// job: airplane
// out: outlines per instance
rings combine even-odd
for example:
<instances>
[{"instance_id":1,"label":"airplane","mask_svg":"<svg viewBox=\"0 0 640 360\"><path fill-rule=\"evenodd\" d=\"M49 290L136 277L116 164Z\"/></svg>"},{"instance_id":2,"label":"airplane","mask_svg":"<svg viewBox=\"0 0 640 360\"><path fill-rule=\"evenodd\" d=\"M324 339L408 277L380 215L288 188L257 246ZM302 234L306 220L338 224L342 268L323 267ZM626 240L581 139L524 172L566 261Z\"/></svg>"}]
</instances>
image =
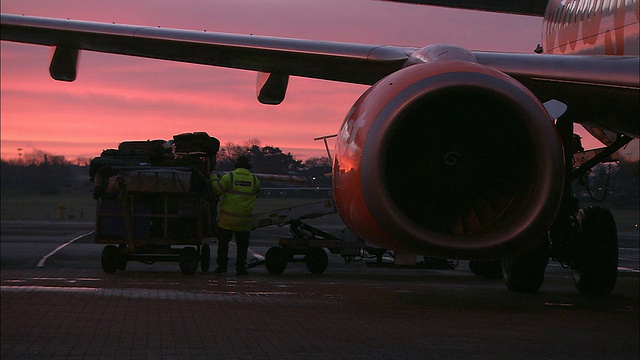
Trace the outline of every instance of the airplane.
<instances>
[{"instance_id":1,"label":"airplane","mask_svg":"<svg viewBox=\"0 0 640 360\"><path fill-rule=\"evenodd\" d=\"M275 106L284 100L290 75L370 86L349 110L338 133L333 158L333 192L337 210L348 227L366 242L395 251L396 260L418 255L471 260L477 264L498 262L508 290L520 292L537 292L543 281L545 269L550 257L572 269L576 287L580 293L603 294L613 291L617 276L618 243L615 221L610 211L600 207L581 208L571 191L570 183L592 167L639 137L640 64L638 54L638 0L550 0L543 11L540 6L528 9L505 7L501 1L486 2L481 9L543 16L541 45L532 54L473 51L450 44L435 44L419 47L346 43L137 26L4 14L0 14L0 40L54 47L49 72L55 80L72 81L77 78L79 53L84 50L257 71L257 100ZM571 163L577 146L573 134L573 123L579 123L610 140L605 150L575 170ZM446 1L446 6L473 8L474 0ZM441 1L418 1L443 6Z\"/></svg>"}]
</instances>

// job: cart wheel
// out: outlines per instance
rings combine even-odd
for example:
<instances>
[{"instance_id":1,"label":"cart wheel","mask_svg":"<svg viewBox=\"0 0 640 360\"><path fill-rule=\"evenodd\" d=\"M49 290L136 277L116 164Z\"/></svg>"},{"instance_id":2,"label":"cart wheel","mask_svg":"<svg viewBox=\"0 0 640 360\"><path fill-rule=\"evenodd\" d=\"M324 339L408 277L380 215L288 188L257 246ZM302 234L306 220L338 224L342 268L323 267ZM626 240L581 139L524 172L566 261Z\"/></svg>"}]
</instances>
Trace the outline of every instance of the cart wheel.
<instances>
[{"instance_id":1,"label":"cart wheel","mask_svg":"<svg viewBox=\"0 0 640 360\"><path fill-rule=\"evenodd\" d=\"M305 258L308 271L314 274L319 274L323 273L326 269L328 265L328 258L326 253L323 248L308 248Z\"/></svg>"},{"instance_id":2,"label":"cart wheel","mask_svg":"<svg viewBox=\"0 0 640 360\"><path fill-rule=\"evenodd\" d=\"M287 265L288 260L285 251L282 247L271 247L267 252L265 256L265 266L268 272L274 275L279 275L283 273Z\"/></svg>"},{"instance_id":3,"label":"cart wheel","mask_svg":"<svg viewBox=\"0 0 640 360\"><path fill-rule=\"evenodd\" d=\"M118 270L123 271L125 271L127 266L127 258L125 254L119 253L118 260Z\"/></svg>"},{"instance_id":4,"label":"cart wheel","mask_svg":"<svg viewBox=\"0 0 640 360\"><path fill-rule=\"evenodd\" d=\"M125 245L120 245L118 248L119 252L118 261L118 270L122 271L126 270L128 258L127 257L127 246Z\"/></svg>"},{"instance_id":5,"label":"cart wheel","mask_svg":"<svg viewBox=\"0 0 640 360\"><path fill-rule=\"evenodd\" d=\"M101 266L103 270L107 273L115 273L119 266L119 262L120 254L118 248L114 245L108 245L104 247L101 256Z\"/></svg>"},{"instance_id":6,"label":"cart wheel","mask_svg":"<svg viewBox=\"0 0 640 360\"><path fill-rule=\"evenodd\" d=\"M200 259L200 264L202 272L208 272L210 267L210 248L209 244L203 244L201 248Z\"/></svg>"},{"instance_id":7,"label":"cart wheel","mask_svg":"<svg viewBox=\"0 0 640 360\"><path fill-rule=\"evenodd\" d=\"M181 272L185 275L190 275L196 272L198 264L199 257L197 251L192 247L185 247L180 251L179 265Z\"/></svg>"}]
</instances>

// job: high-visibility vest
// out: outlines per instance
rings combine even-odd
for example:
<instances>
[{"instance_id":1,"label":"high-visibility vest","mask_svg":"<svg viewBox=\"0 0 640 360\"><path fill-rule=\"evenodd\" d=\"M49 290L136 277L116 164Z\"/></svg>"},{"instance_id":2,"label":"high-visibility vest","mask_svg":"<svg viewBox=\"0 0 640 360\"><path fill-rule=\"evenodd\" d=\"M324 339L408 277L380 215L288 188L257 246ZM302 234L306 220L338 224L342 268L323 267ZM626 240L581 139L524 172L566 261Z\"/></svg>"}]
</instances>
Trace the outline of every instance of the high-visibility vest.
<instances>
[{"instance_id":1,"label":"high-visibility vest","mask_svg":"<svg viewBox=\"0 0 640 360\"><path fill-rule=\"evenodd\" d=\"M218 196L222 196L222 200L217 220L217 225L222 228L235 231L251 231L252 219L255 199L261 193L261 186L259 180L246 169L242 168L238 168L232 172L226 174L218 181L216 176L212 173L211 180L211 184L213 193Z\"/></svg>"}]
</instances>

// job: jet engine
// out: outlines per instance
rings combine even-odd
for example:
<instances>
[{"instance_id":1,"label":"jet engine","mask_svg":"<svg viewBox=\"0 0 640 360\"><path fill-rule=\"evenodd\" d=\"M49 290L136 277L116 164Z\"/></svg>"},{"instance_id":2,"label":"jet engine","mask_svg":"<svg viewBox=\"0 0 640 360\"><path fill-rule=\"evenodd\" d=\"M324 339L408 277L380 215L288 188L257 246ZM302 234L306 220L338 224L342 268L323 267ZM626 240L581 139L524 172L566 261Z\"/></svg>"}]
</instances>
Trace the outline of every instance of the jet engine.
<instances>
[{"instance_id":1,"label":"jet engine","mask_svg":"<svg viewBox=\"0 0 640 360\"><path fill-rule=\"evenodd\" d=\"M334 195L338 209L346 224L359 236L369 242L385 248L447 258L488 260L518 254L534 246L545 236L557 214L564 184L564 151L553 121L541 103L526 87L505 74L474 62L455 60L429 62L408 66L380 80L362 95L349 112L338 135L334 161Z\"/></svg>"}]
</instances>

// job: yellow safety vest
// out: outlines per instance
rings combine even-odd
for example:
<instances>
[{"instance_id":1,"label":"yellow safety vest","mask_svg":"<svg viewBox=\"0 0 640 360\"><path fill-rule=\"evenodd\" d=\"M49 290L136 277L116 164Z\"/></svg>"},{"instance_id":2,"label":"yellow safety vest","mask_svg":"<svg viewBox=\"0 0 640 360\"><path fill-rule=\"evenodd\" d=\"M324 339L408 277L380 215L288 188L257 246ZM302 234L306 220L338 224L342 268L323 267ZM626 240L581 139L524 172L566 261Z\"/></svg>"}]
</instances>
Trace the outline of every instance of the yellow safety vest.
<instances>
[{"instance_id":1,"label":"yellow safety vest","mask_svg":"<svg viewBox=\"0 0 640 360\"><path fill-rule=\"evenodd\" d=\"M219 181L215 174L211 174L211 184L213 193L218 196L222 196L222 200L217 220L217 226L226 229L236 231L250 231L252 226L252 218L255 200L261 191L261 186L259 180L246 169L242 168L238 168L232 172L225 174Z\"/></svg>"}]
</instances>

